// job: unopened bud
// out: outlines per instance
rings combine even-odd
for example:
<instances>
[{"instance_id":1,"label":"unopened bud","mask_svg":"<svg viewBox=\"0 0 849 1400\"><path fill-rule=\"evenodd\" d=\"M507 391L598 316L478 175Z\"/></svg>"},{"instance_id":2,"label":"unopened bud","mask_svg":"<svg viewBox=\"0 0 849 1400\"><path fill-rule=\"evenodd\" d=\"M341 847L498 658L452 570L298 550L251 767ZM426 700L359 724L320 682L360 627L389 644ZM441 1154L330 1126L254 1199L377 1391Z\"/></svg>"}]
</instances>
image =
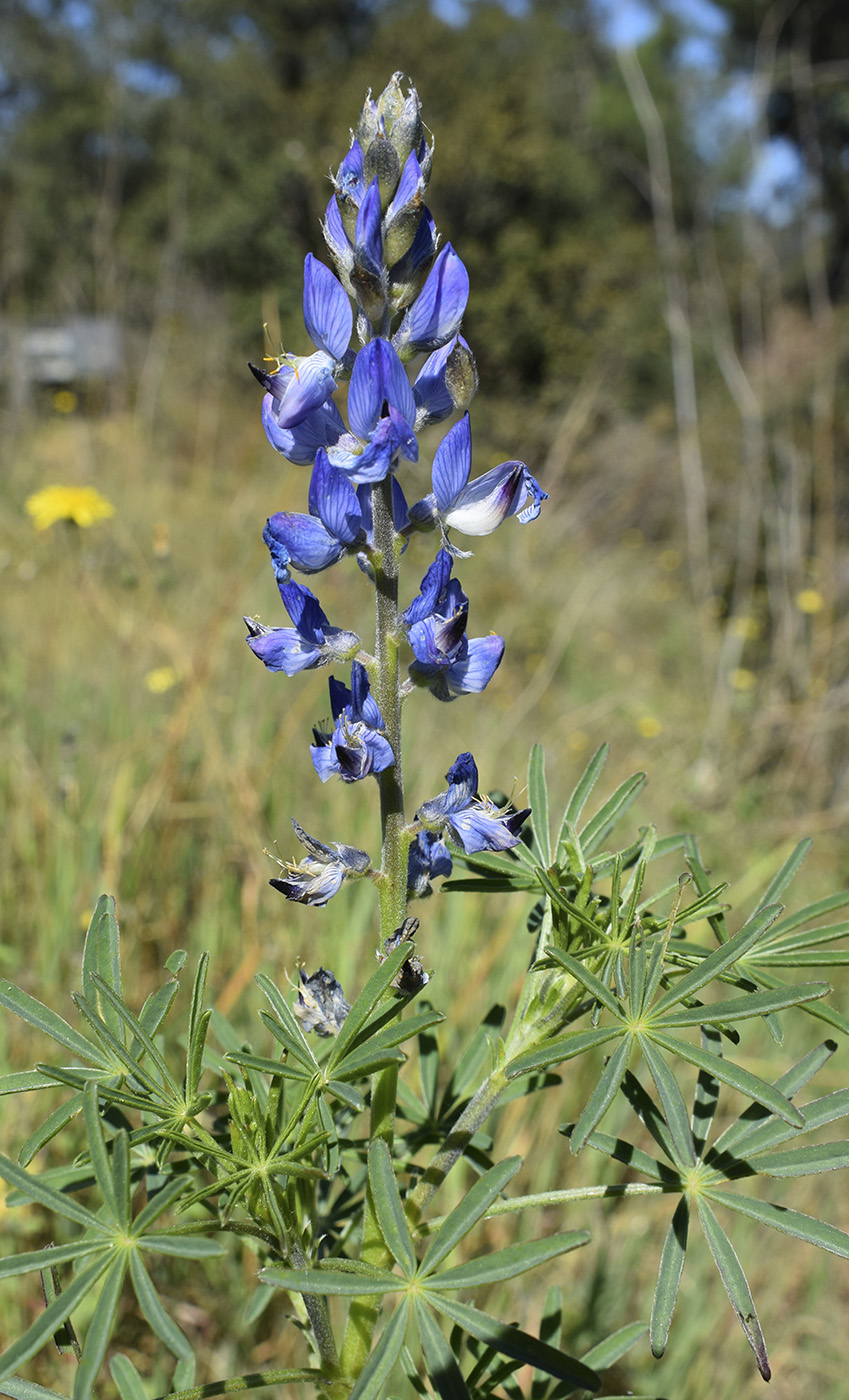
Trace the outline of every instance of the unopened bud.
<instances>
[{"instance_id":1,"label":"unopened bud","mask_svg":"<svg viewBox=\"0 0 849 1400\"><path fill-rule=\"evenodd\" d=\"M463 412L467 409L478 388L479 378L474 357L468 346L458 338L447 358L445 372L445 383L456 410Z\"/></svg>"},{"instance_id":2,"label":"unopened bud","mask_svg":"<svg viewBox=\"0 0 849 1400\"><path fill-rule=\"evenodd\" d=\"M377 177L381 198L381 205L384 212L388 208L397 187L401 172L401 164L395 147L385 134L380 132L364 150L364 177L366 184L370 184Z\"/></svg>"}]
</instances>

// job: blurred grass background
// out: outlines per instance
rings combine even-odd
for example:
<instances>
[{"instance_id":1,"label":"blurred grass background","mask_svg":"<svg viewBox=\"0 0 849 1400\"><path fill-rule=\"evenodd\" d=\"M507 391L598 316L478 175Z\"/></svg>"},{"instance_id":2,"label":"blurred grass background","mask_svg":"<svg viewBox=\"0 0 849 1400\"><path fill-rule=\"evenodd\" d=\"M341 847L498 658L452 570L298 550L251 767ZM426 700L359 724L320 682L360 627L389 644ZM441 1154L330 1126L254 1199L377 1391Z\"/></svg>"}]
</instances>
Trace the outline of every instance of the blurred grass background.
<instances>
[{"instance_id":1,"label":"blurred grass background","mask_svg":"<svg viewBox=\"0 0 849 1400\"><path fill-rule=\"evenodd\" d=\"M0 973L69 1015L85 925L101 890L116 895L128 982L139 1005L174 947L213 951L212 997L259 1049L253 974L295 975L298 959L332 968L351 994L369 972L376 929L370 889L346 887L324 912L287 905L266 883L294 849L290 816L321 838L377 849L374 792L319 785L308 757L309 726L327 715L326 673L271 677L245 648L242 613L284 621L260 532L272 510L306 508L307 473L275 456L265 441L245 359L262 355L261 322L301 349L300 262L316 236L322 169L339 160L364 90L404 66L416 81L437 139L432 208L473 274L466 334L479 356L484 386L472 409L476 472L521 455L551 495L540 519L526 528L511 520L456 569L471 599L470 634L503 633L507 655L485 696L441 706L418 694L406 708L409 807L434 794L457 752L473 749L484 786L522 793L530 744L543 740L553 801L562 803L599 742L612 744L603 792L639 768L650 780L620 839L650 820L662 831L695 830L715 879L729 879L738 923L800 837L817 838L794 891L797 904L847 884L847 613L844 235L841 188L826 180L845 119L825 78L808 101L778 63L772 88L796 100L798 149L820 183L781 226L752 205L700 205L705 182L739 188L748 136L707 162L687 110L695 80L680 64L683 22L673 16L639 53L666 130L695 373L710 587L700 587L682 463L688 429L675 393L666 296L642 132L614 59L584 7L533 5L521 16L478 5L459 29L417 5L360 6L344 23L332 6L302 39L264 33L266 65L240 36L214 48L234 6L176 7L200 29L146 52L144 25L131 26L128 53L179 78L179 90L134 88L60 5L39 52L36 7L19 0L4 17L22 78L53 97L51 142L23 102L1 139L4 316L17 324L87 308L119 315L128 347L122 374L105 385L4 389L0 414L0 561L3 584L0 686ZM843 1400L847 1265L733 1222L771 1349L777 1396ZM546 1228L591 1227L595 1240L505 1303L507 1314L534 1326L547 1284L563 1285L574 1351L647 1309L670 1202L578 1206ZM435 1004L448 1011L447 1064L490 1004L515 996L529 952L522 901L437 896L417 910ZM692 1243L668 1356L654 1364L644 1345L622 1363L615 1387L688 1400L745 1400L762 1386L705 1248ZM288 1361L284 1301L275 1298L255 1335L232 1327L256 1271L251 1254L200 1279L191 1271L177 1319L201 1341L209 1376ZM565 1085L498 1115L498 1150L524 1154L523 1188L613 1179L602 1158L574 1160L554 1129L580 1111L598 1066L570 1066ZM116 513L88 530L63 522L37 533L23 508L28 496L47 484L95 485ZM351 560L314 582L330 621L369 632L368 589ZM771 1195L849 1228L844 1186L823 1176ZM753 61L756 9L729 4L720 78ZM821 1037L808 1017L781 1051L745 1033L752 1068L772 1077ZM18 1023L0 1020L0 1069L27 1067L46 1052ZM129 1318L127 1349L161 1392L168 1380L148 1333ZM0 1146L13 1154L42 1106L30 1098L0 1119ZM123 131L123 185L109 185L110 144L92 158L90 135ZM45 1230L39 1212L1 1215L12 1249ZM404 599L413 597L433 550L419 537L405 556ZM40 1306L36 1290L5 1290L9 1335ZM65 245L52 260L41 212L47 189L64 218ZM403 478L409 500L426 491L436 432ZM63 1389L66 1364L44 1354L32 1376ZM69 75L57 41L71 37L90 65ZM480 1246L506 1243L506 1222L492 1221ZM819 1091L846 1080L842 1051ZM136 122L149 153L130 142Z\"/></svg>"}]
</instances>

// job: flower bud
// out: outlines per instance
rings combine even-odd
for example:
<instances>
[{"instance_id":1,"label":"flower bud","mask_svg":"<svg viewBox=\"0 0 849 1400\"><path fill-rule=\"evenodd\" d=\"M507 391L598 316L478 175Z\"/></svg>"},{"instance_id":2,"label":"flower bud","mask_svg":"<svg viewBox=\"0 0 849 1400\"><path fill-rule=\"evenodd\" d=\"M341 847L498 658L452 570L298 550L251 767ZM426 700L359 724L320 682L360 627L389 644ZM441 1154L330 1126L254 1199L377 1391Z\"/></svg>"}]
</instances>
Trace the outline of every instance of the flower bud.
<instances>
[{"instance_id":1,"label":"flower bud","mask_svg":"<svg viewBox=\"0 0 849 1400\"><path fill-rule=\"evenodd\" d=\"M397 187L401 172L401 164L395 147L384 133L380 132L364 150L364 180L368 186L377 177L381 200L381 205L384 212L388 208Z\"/></svg>"},{"instance_id":2,"label":"flower bud","mask_svg":"<svg viewBox=\"0 0 849 1400\"><path fill-rule=\"evenodd\" d=\"M474 356L465 341L458 337L447 358L445 370L445 383L452 400L455 409L462 412L466 410L477 391L479 380Z\"/></svg>"}]
</instances>

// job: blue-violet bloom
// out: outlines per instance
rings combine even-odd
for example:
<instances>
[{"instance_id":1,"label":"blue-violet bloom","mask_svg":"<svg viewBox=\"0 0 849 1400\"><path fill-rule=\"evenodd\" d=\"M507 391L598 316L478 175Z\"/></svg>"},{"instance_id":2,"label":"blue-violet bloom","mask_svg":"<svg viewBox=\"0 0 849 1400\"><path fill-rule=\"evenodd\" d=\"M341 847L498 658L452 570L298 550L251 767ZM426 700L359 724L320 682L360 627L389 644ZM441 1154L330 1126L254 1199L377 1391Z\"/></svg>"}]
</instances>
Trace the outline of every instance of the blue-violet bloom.
<instances>
[{"instance_id":1,"label":"blue-violet bloom","mask_svg":"<svg viewBox=\"0 0 849 1400\"><path fill-rule=\"evenodd\" d=\"M348 392L348 415L351 432L328 449L329 460L356 484L381 481L393 467L399 452L414 463L418 458L418 444L415 435L416 403L407 374L392 345L384 339L376 338L363 347L356 356Z\"/></svg>"},{"instance_id":2,"label":"blue-violet bloom","mask_svg":"<svg viewBox=\"0 0 849 1400\"><path fill-rule=\"evenodd\" d=\"M453 560L448 550L441 549L422 581L419 594L404 614L408 637L415 659L409 666L409 674L415 684L427 687L438 700L450 701L462 694L479 692L484 689L502 660L505 640L494 633L485 638L468 639L466 635L469 601L458 580L450 578Z\"/></svg>"},{"instance_id":3,"label":"blue-violet bloom","mask_svg":"<svg viewBox=\"0 0 849 1400\"><path fill-rule=\"evenodd\" d=\"M432 469L433 493L411 508L410 515L415 524L425 527L438 523L444 528L454 528L468 535L483 535L491 533L509 516L516 515L522 524L538 517L542 501L549 498L523 462L506 461L471 482L471 433L468 413L444 437L435 454Z\"/></svg>"},{"instance_id":4,"label":"blue-violet bloom","mask_svg":"<svg viewBox=\"0 0 849 1400\"><path fill-rule=\"evenodd\" d=\"M518 845L520 828L530 813L530 808L519 811L500 811L488 798L477 795L478 771L471 753L467 752L459 755L447 774L448 790L421 805L415 817L427 829L438 833L446 829L468 854L483 851L500 851Z\"/></svg>"},{"instance_id":5,"label":"blue-violet bloom","mask_svg":"<svg viewBox=\"0 0 849 1400\"><path fill-rule=\"evenodd\" d=\"M465 312L469 293L469 277L464 265L449 242L440 252L416 300L409 308L392 341L403 359L407 360L419 352L430 352L440 348L457 334Z\"/></svg>"},{"instance_id":6,"label":"blue-violet bloom","mask_svg":"<svg viewBox=\"0 0 849 1400\"><path fill-rule=\"evenodd\" d=\"M345 879L362 877L370 870L370 859L367 853L343 844L326 845L309 835L294 818L292 822L297 837L307 852L307 857L299 862L280 862L287 874L282 878L273 878L269 883L289 900L316 907L324 907L332 896L336 894Z\"/></svg>"},{"instance_id":7,"label":"blue-violet bloom","mask_svg":"<svg viewBox=\"0 0 849 1400\"><path fill-rule=\"evenodd\" d=\"M355 655L361 643L357 634L331 626L316 597L308 588L295 582L280 578L280 573L275 566L280 595L294 625L290 628L268 627L252 618L244 618L248 631L247 642L254 654L258 656L269 670L292 676L304 670L317 668L335 661L344 661Z\"/></svg>"},{"instance_id":8,"label":"blue-violet bloom","mask_svg":"<svg viewBox=\"0 0 849 1400\"><path fill-rule=\"evenodd\" d=\"M333 467L324 451L318 451L311 479L309 494L309 515L279 511L267 521L263 536L277 568L286 568L289 564L298 571L309 574L321 572L347 554L367 553L373 546L372 516L370 487L365 484L355 488L349 475ZM406 500L397 479L393 476L392 484L395 525L399 533L409 524Z\"/></svg>"},{"instance_id":9,"label":"blue-violet bloom","mask_svg":"<svg viewBox=\"0 0 849 1400\"><path fill-rule=\"evenodd\" d=\"M335 722L332 734L314 728L315 743L311 746L312 763L323 783L335 774L347 783L357 781L371 774L376 774L393 765L395 760L391 746L383 734L384 722L378 706L370 693L367 673L363 665L355 661L352 665L352 682L350 690L334 677L330 678L329 685L332 714Z\"/></svg>"},{"instance_id":10,"label":"blue-violet bloom","mask_svg":"<svg viewBox=\"0 0 849 1400\"><path fill-rule=\"evenodd\" d=\"M453 866L452 858L443 837L431 831L420 831L409 847L407 884L409 898L421 898L429 896L432 892L431 879L450 876Z\"/></svg>"}]
</instances>

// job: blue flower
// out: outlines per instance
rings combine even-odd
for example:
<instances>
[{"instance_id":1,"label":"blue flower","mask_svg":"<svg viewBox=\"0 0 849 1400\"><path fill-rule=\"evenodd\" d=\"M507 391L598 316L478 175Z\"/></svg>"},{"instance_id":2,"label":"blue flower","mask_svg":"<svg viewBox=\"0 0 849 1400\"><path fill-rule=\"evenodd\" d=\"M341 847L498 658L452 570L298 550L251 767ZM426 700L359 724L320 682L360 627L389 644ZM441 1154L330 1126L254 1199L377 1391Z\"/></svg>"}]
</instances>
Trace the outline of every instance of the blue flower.
<instances>
[{"instance_id":1,"label":"blue flower","mask_svg":"<svg viewBox=\"0 0 849 1400\"><path fill-rule=\"evenodd\" d=\"M349 476L331 465L325 452L318 451L311 479L309 494L309 515L279 511L268 519L263 536L277 568L286 571L289 565L301 572L311 574L324 570L347 554L367 553L373 547L370 488L367 484L355 488ZM392 482L396 529L400 531L406 528L408 521L407 505L397 480L393 477Z\"/></svg>"},{"instance_id":2,"label":"blue flower","mask_svg":"<svg viewBox=\"0 0 849 1400\"><path fill-rule=\"evenodd\" d=\"M504 639L494 633L486 638L466 639L469 601L457 580L450 577L453 564L452 554L442 548L422 581L420 593L404 614L409 642L415 657L408 670L414 683L427 687L438 700L449 701L464 693L478 693L485 688L501 661L504 650Z\"/></svg>"},{"instance_id":3,"label":"blue flower","mask_svg":"<svg viewBox=\"0 0 849 1400\"><path fill-rule=\"evenodd\" d=\"M345 472L354 483L372 483L383 480L392 467L399 452L412 462L418 460L418 445L415 434L416 405L411 385L400 359L388 341L377 337L360 350L354 363L348 394L348 416L352 432L327 450L332 465Z\"/></svg>"},{"instance_id":4,"label":"blue flower","mask_svg":"<svg viewBox=\"0 0 849 1400\"><path fill-rule=\"evenodd\" d=\"M410 509L411 521L424 528L439 523L443 528L454 528L467 535L483 535L491 533L509 516L516 515L522 524L538 517L542 501L549 499L523 462L517 461L504 462L471 482L471 431L467 413L445 436L436 451L432 469L433 492Z\"/></svg>"},{"instance_id":5,"label":"blue flower","mask_svg":"<svg viewBox=\"0 0 849 1400\"><path fill-rule=\"evenodd\" d=\"M315 743L311 746L312 761L323 783L336 773L346 783L357 781L371 774L376 774L393 765L395 760L391 746L383 733L384 721L377 705L370 693L367 673L363 665L355 661L352 666L352 690L331 676L329 683L332 714L335 722L332 734L314 728Z\"/></svg>"},{"instance_id":6,"label":"blue flower","mask_svg":"<svg viewBox=\"0 0 849 1400\"><path fill-rule=\"evenodd\" d=\"M431 879L450 876L454 863L443 837L429 831L420 831L410 845L408 859L407 889L409 898L421 898L429 896L432 892Z\"/></svg>"},{"instance_id":7,"label":"blue flower","mask_svg":"<svg viewBox=\"0 0 849 1400\"><path fill-rule=\"evenodd\" d=\"M281 577L279 569L275 567L280 595L294 625L291 629L268 627L251 618L244 618L248 631L247 642L254 654L258 656L269 670L292 676L304 670L324 666L333 661L347 660L359 650L360 640L355 634L331 626L313 593L306 587Z\"/></svg>"},{"instance_id":8,"label":"blue flower","mask_svg":"<svg viewBox=\"0 0 849 1400\"><path fill-rule=\"evenodd\" d=\"M516 846L520 840L519 831L531 809L519 811L500 811L488 798L477 795L478 771L471 753L467 752L459 755L447 774L448 790L420 806L415 818L427 830L439 833L447 828L468 855L482 850L499 851Z\"/></svg>"},{"instance_id":9,"label":"blue flower","mask_svg":"<svg viewBox=\"0 0 849 1400\"><path fill-rule=\"evenodd\" d=\"M303 306L306 329L317 349L315 354L305 357L286 355L277 371L271 375L251 365L252 372L266 390L271 403L264 403L264 423L278 430L292 429L327 402L337 387L334 375L337 365L349 362L348 352L353 326L353 311L346 291L331 271L309 254L305 261Z\"/></svg>"},{"instance_id":10,"label":"blue flower","mask_svg":"<svg viewBox=\"0 0 849 1400\"><path fill-rule=\"evenodd\" d=\"M414 381L413 391L417 409L415 430L440 422L457 410L467 408L477 388L477 378L473 355L465 339L458 335L428 357Z\"/></svg>"},{"instance_id":11,"label":"blue flower","mask_svg":"<svg viewBox=\"0 0 849 1400\"><path fill-rule=\"evenodd\" d=\"M338 890L345 879L363 877L370 869L370 858L366 852L341 844L325 845L307 833L293 818L295 834L309 855L299 862L280 862L286 873L285 877L272 879L269 883L291 901L322 908Z\"/></svg>"},{"instance_id":12,"label":"blue flower","mask_svg":"<svg viewBox=\"0 0 849 1400\"><path fill-rule=\"evenodd\" d=\"M469 292L469 279L467 270L449 242L440 252L416 300L409 308L393 339L393 343L400 356L406 361L419 352L431 352L443 346L457 334L466 308Z\"/></svg>"}]
</instances>

